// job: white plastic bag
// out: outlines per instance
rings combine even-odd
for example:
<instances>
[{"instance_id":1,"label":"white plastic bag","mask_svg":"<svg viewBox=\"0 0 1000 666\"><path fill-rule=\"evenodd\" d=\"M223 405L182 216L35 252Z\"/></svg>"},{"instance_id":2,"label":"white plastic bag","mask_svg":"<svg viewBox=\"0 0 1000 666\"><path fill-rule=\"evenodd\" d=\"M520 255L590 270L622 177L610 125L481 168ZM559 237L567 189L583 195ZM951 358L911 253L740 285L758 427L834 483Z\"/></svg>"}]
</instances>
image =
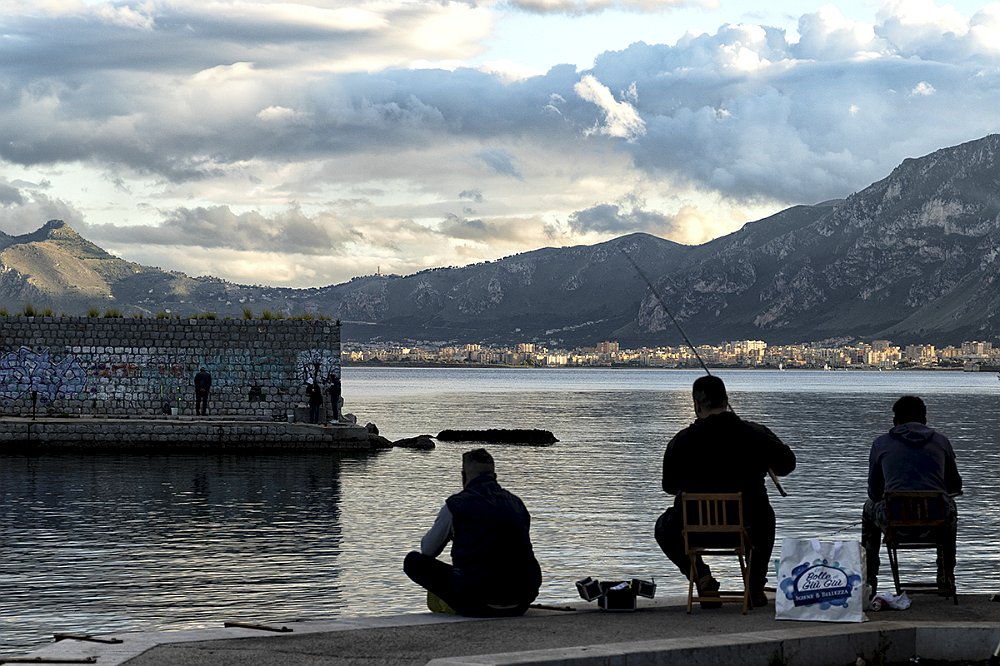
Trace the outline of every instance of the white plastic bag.
<instances>
[{"instance_id":1,"label":"white plastic bag","mask_svg":"<svg viewBox=\"0 0 1000 666\"><path fill-rule=\"evenodd\" d=\"M898 595L896 595L891 592L885 591L879 593L872 599L870 607L873 612L887 608L894 610L905 610L910 607L911 601L905 591Z\"/></svg>"},{"instance_id":2,"label":"white plastic bag","mask_svg":"<svg viewBox=\"0 0 1000 666\"><path fill-rule=\"evenodd\" d=\"M857 541L821 541L817 539L799 539L787 538L782 541L776 596L776 619L842 622L861 622L867 619L864 614L866 606L864 579L863 550Z\"/></svg>"}]
</instances>

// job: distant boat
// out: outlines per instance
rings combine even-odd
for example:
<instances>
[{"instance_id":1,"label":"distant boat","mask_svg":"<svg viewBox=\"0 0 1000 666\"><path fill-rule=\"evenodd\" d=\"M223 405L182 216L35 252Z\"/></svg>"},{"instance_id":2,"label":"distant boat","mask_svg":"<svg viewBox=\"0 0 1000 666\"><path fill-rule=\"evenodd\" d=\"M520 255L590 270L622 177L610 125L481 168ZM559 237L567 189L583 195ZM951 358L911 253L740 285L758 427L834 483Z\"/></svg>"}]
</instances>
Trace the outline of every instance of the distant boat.
<instances>
[{"instance_id":1,"label":"distant boat","mask_svg":"<svg viewBox=\"0 0 1000 666\"><path fill-rule=\"evenodd\" d=\"M831 366L827 363L826 365L825 363L823 370L827 370L827 371L831 370Z\"/></svg>"},{"instance_id":2,"label":"distant boat","mask_svg":"<svg viewBox=\"0 0 1000 666\"><path fill-rule=\"evenodd\" d=\"M779 363L778 367L779 371L783 371L784 369L783 363ZM999 376L998 378L1000 378Z\"/></svg>"}]
</instances>

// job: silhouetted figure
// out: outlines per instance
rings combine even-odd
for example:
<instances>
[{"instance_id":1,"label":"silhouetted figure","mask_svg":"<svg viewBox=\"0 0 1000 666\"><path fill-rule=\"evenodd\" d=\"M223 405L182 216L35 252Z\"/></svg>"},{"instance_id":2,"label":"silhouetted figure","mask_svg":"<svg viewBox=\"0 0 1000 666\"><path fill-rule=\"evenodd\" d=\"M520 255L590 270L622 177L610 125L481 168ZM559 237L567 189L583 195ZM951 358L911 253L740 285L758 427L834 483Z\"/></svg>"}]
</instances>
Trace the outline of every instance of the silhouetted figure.
<instances>
[{"instance_id":1,"label":"silhouetted figure","mask_svg":"<svg viewBox=\"0 0 1000 666\"><path fill-rule=\"evenodd\" d=\"M730 410L726 388L720 377L702 376L694 382L692 392L697 421L676 434L667 445L663 460L662 489L676 497L675 504L657 519L655 537L662 550L687 578L690 571L690 560L687 556L682 535L682 509L679 496L684 492L722 493L742 492L745 524L752 543L749 574L752 606L766 606L765 588L775 536L775 515L768 498L765 481L769 469L780 476L792 473L797 460L791 449L766 427L740 418ZM709 566L699 557L696 563L696 583L703 607L714 607L718 602L705 603L704 598L719 590L719 582L712 577Z\"/></svg>"},{"instance_id":2,"label":"silhouetted figure","mask_svg":"<svg viewBox=\"0 0 1000 666\"><path fill-rule=\"evenodd\" d=\"M331 403L333 416L332 420L339 423L341 415L340 409L341 397L341 378L332 371L328 378L329 385L328 392Z\"/></svg>"},{"instance_id":3,"label":"silhouetted figure","mask_svg":"<svg viewBox=\"0 0 1000 666\"><path fill-rule=\"evenodd\" d=\"M520 498L502 488L497 482L493 457L484 449L477 449L462 454L462 491L449 497L439 512L434 524L421 541L421 550L408 553L404 561L404 571L412 580L428 590L428 606L431 610L473 616L521 616L537 596L541 583L541 572L530 541L530 515ZM436 559L450 540L452 565Z\"/></svg>"},{"instance_id":4,"label":"silhouetted figure","mask_svg":"<svg viewBox=\"0 0 1000 666\"><path fill-rule=\"evenodd\" d=\"M309 408L309 422L315 424L319 422L319 411L323 404L323 396L320 388L315 380L308 379L306 389L307 400Z\"/></svg>"},{"instance_id":5,"label":"silhouetted figure","mask_svg":"<svg viewBox=\"0 0 1000 666\"><path fill-rule=\"evenodd\" d=\"M212 385L212 377L203 365L195 376L194 383L196 398L196 415L207 415L209 393Z\"/></svg>"},{"instance_id":6,"label":"silhouetted figure","mask_svg":"<svg viewBox=\"0 0 1000 666\"><path fill-rule=\"evenodd\" d=\"M863 508L861 540L866 552L867 577L874 593L877 589L877 576L880 566L880 550L886 519L884 492L898 491L939 491L948 511L946 528L937 549L938 584L943 589L954 589L957 530L957 510L953 496L962 493L962 480L957 468L955 453L948 438L926 425L926 405L918 396L903 396L893 404L893 429L873 441L869 457L868 497Z\"/></svg>"}]
</instances>

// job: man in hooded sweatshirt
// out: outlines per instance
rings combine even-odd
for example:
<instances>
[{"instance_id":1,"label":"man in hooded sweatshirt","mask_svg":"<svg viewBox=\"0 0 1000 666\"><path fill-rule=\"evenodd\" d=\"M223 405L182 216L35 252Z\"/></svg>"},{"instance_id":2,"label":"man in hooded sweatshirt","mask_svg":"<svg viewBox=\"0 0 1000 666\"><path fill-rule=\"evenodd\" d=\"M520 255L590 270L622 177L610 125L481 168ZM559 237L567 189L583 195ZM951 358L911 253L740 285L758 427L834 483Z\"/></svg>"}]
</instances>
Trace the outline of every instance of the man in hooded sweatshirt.
<instances>
[{"instance_id":1,"label":"man in hooded sweatshirt","mask_svg":"<svg viewBox=\"0 0 1000 666\"><path fill-rule=\"evenodd\" d=\"M894 427L887 433L875 439L871 447L869 459L868 496L863 509L861 542L866 550L868 580L874 593L877 587L882 535L886 523L884 494L893 491L939 491L949 512L947 526L938 547L938 585L945 589L954 589L954 576L957 530L957 511L953 496L962 493L962 480L957 469L955 453L948 438L926 425L926 406L920 397L908 395L897 400L892 407Z\"/></svg>"}]
</instances>

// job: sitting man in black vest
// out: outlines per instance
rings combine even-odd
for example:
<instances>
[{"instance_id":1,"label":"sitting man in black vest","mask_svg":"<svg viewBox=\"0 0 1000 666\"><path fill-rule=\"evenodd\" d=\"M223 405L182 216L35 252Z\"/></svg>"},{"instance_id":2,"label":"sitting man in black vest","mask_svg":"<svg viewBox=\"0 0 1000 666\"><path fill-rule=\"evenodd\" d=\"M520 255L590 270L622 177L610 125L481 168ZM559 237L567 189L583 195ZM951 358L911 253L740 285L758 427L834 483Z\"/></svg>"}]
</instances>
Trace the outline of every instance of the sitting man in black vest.
<instances>
[{"instance_id":1,"label":"sitting man in black vest","mask_svg":"<svg viewBox=\"0 0 1000 666\"><path fill-rule=\"evenodd\" d=\"M421 540L421 552L409 552L404 561L404 571L414 581L428 590L428 605L431 610L456 613L468 616L521 616L537 596L541 583L541 572L529 538L530 516L521 499L502 488L496 480L494 460L484 448L463 453L462 462L463 490L447 499L431 528ZM436 559L450 539L452 566Z\"/></svg>"}]
</instances>

